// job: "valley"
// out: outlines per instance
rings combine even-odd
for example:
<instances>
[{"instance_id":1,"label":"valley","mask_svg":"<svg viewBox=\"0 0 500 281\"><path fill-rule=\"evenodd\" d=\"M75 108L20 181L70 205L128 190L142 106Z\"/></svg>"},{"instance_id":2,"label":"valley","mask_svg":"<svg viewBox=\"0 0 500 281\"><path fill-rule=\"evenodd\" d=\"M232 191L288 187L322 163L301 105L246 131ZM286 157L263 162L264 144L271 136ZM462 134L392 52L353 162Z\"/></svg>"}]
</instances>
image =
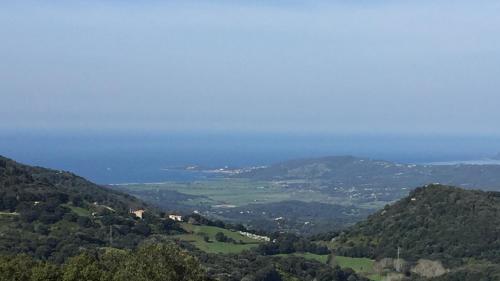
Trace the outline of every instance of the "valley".
<instances>
[{"instance_id":1,"label":"valley","mask_svg":"<svg viewBox=\"0 0 500 281\"><path fill-rule=\"evenodd\" d=\"M282 231L306 234L311 234L343 228L365 217L388 202L382 201L365 202L352 195L360 194L352 191L340 191L336 194L326 194L318 188L310 188L306 189L291 187L285 182L267 181L236 178L222 178L213 180L184 183L171 182L155 184L115 185L111 188L134 195L145 201L167 210L186 212L196 212L213 219L218 219L234 223L242 223L253 229L271 231Z\"/></svg>"},{"instance_id":2,"label":"valley","mask_svg":"<svg viewBox=\"0 0 500 281\"><path fill-rule=\"evenodd\" d=\"M283 176L279 178L221 177L204 181L127 185L99 186L68 172L28 166L0 157L0 179L2 200L0 206L0 277L7 276L8 280L20 279L17 274L30 274L24 280L40 280L38 276L53 276L51 280L98 280L113 281L112 276L128 276L135 273L125 256L131 256L135 265L154 253L158 259L149 263L162 268L172 268L160 274L168 274L189 267L196 276L194 280L266 280L270 276L284 280L386 281L395 280L418 281L449 281L458 276L471 276L472 280L499 280L500 270L497 265L500 239L497 227L500 192L470 190L438 184L430 184L412 188L395 188L399 193L383 188L382 180L364 188L341 188L326 183L336 176L324 177L311 168L306 171L318 176L299 179ZM482 171L488 181L493 182L492 171L498 167L466 167ZM160 262L169 254L179 255L175 268ZM385 194L388 201L371 200L366 200L366 194ZM448 179L459 180L460 175L450 174ZM19 264L33 267L19 271ZM111 266L109 259L124 266ZM478 176L472 180L478 182L486 179ZM355 173L373 173L362 169ZM141 272L145 276L153 276L147 271ZM85 266L97 266L90 271ZM321 171L331 169L322 165ZM337 170L346 169L343 163ZM379 173L380 180L387 176Z\"/></svg>"},{"instance_id":3,"label":"valley","mask_svg":"<svg viewBox=\"0 0 500 281\"><path fill-rule=\"evenodd\" d=\"M500 165L474 165L470 164L426 165L405 164L347 156L334 156L321 158L292 160L268 166L241 168L213 168L203 171L212 173L216 171L223 174L213 178L183 182L170 182L142 184L111 185L113 189L129 193L163 209L188 213L197 212L210 218L243 224L250 228L257 230L291 232L304 235L341 230L363 219L386 205L406 196L416 187L431 183L441 183L471 189L500 190ZM190 170L202 168L195 166L182 168Z\"/></svg>"}]
</instances>

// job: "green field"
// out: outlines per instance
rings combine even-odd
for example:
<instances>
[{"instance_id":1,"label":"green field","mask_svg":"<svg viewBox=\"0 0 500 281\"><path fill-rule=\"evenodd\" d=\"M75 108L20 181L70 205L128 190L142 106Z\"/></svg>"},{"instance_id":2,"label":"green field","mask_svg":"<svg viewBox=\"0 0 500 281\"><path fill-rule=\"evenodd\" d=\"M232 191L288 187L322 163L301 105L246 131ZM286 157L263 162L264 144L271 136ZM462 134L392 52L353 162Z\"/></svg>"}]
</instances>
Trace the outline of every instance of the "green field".
<instances>
[{"instance_id":1,"label":"green field","mask_svg":"<svg viewBox=\"0 0 500 281\"><path fill-rule=\"evenodd\" d=\"M146 191L150 190L155 191L168 190L201 197L188 200L181 203L195 206L198 205L206 205L215 206L219 205L238 206L242 206L254 203L265 203L278 202L290 200L297 200L307 202L319 202L333 204L344 204L345 200L329 196L316 190L302 189L290 189L282 187L279 183L268 181L256 181L245 179L218 179L214 180L200 181L185 183L169 182L154 184L142 184L122 186L121 188L128 190L141 191Z\"/></svg>"},{"instance_id":2,"label":"green field","mask_svg":"<svg viewBox=\"0 0 500 281\"><path fill-rule=\"evenodd\" d=\"M189 233L174 236L175 239L190 242L198 248L208 253L221 253L225 254L230 253L237 253L256 247L261 242L241 235L237 232L231 231L229 230L211 226L201 226L184 223L181 226ZM221 231L224 235L233 239L240 243L236 244L229 242L219 242L215 240L215 234ZM204 235L209 236L209 242L204 241Z\"/></svg>"},{"instance_id":3,"label":"green field","mask_svg":"<svg viewBox=\"0 0 500 281\"><path fill-rule=\"evenodd\" d=\"M218 178L188 182L172 182L118 185L113 188L133 195L149 203L165 210L188 213L196 211L208 218L236 224L240 223L249 228L265 230L269 232L278 231L288 231L307 235L341 229L351 225L367 216L372 210L358 208L352 204L356 199L350 200L340 193L326 193L327 187L320 188L314 184L304 183L304 181L261 181L248 179L224 178ZM276 219L282 217L283 221L279 225ZM305 184L300 187L291 186L292 182L298 185Z\"/></svg>"},{"instance_id":4,"label":"green field","mask_svg":"<svg viewBox=\"0 0 500 281\"><path fill-rule=\"evenodd\" d=\"M370 259L364 258L355 258L339 256L335 256L335 261L340 267L345 268L350 268L357 272L370 272L374 269L373 268L374 261Z\"/></svg>"},{"instance_id":5,"label":"green field","mask_svg":"<svg viewBox=\"0 0 500 281\"><path fill-rule=\"evenodd\" d=\"M74 206L70 204L63 204L62 206L70 208L74 213L80 216L90 216L91 214L89 210L79 207Z\"/></svg>"},{"instance_id":6,"label":"green field","mask_svg":"<svg viewBox=\"0 0 500 281\"><path fill-rule=\"evenodd\" d=\"M334 262L342 268L352 268L355 272L372 280L379 281L383 278L373 271L374 260L366 258L355 258L340 256L335 256Z\"/></svg>"},{"instance_id":7,"label":"green field","mask_svg":"<svg viewBox=\"0 0 500 281\"><path fill-rule=\"evenodd\" d=\"M374 261L370 259L366 258L355 258L340 256L335 256L335 263L342 268L351 268L357 273L370 279L376 281L382 280L382 276L376 274L373 270ZM275 256L287 257L288 256L295 256L302 257L309 260L313 260L317 261L321 263L327 263L328 255L320 255L309 253L295 253L291 254L279 254Z\"/></svg>"},{"instance_id":8,"label":"green field","mask_svg":"<svg viewBox=\"0 0 500 281\"><path fill-rule=\"evenodd\" d=\"M289 256L293 256L302 257L306 259L311 260L317 261L321 263L326 263L328 259L328 255L321 255L310 253L294 253L292 254L279 254L275 256L279 256L285 257Z\"/></svg>"},{"instance_id":9,"label":"green field","mask_svg":"<svg viewBox=\"0 0 500 281\"><path fill-rule=\"evenodd\" d=\"M381 274L377 274L373 273L375 274L370 274L366 275L366 278L369 278L370 280L377 281L381 281L383 280L383 276L379 275Z\"/></svg>"}]
</instances>

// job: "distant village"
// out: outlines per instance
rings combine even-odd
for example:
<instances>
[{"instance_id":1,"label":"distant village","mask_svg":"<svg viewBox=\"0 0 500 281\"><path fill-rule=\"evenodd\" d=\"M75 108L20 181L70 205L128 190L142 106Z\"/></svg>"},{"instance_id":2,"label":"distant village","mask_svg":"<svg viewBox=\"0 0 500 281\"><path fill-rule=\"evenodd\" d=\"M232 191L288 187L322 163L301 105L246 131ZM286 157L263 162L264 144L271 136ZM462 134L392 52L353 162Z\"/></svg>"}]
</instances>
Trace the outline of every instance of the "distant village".
<instances>
[{"instance_id":1,"label":"distant village","mask_svg":"<svg viewBox=\"0 0 500 281\"><path fill-rule=\"evenodd\" d=\"M233 168L226 166L219 168L204 168L197 165L191 165L183 168L184 170L189 171L196 171L215 174L234 175L238 174L247 173L255 170L267 168L267 166L254 166L242 168Z\"/></svg>"}]
</instances>

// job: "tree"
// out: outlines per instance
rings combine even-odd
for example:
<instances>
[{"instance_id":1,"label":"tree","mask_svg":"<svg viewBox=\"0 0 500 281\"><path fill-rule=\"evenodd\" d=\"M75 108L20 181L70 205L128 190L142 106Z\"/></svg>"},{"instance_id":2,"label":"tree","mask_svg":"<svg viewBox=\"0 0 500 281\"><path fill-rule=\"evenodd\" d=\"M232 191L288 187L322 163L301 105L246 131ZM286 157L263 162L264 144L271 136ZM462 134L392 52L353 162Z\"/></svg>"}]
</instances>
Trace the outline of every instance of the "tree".
<instances>
[{"instance_id":1,"label":"tree","mask_svg":"<svg viewBox=\"0 0 500 281\"><path fill-rule=\"evenodd\" d=\"M35 262L27 255L19 255L14 257L4 257L0 258L0 281L23 281L30 280L31 272L31 267L35 266Z\"/></svg>"},{"instance_id":2,"label":"tree","mask_svg":"<svg viewBox=\"0 0 500 281\"><path fill-rule=\"evenodd\" d=\"M32 271L31 277L31 281L58 281L62 280L62 277L61 270L58 266L48 263L41 263L37 265L39 266L34 267Z\"/></svg>"},{"instance_id":3,"label":"tree","mask_svg":"<svg viewBox=\"0 0 500 281\"><path fill-rule=\"evenodd\" d=\"M225 233L219 232L218 231L215 235L215 240L219 242L225 242L227 241L227 237L223 234Z\"/></svg>"},{"instance_id":4,"label":"tree","mask_svg":"<svg viewBox=\"0 0 500 281\"><path fill-rule=\"evenodd\" d=\"M77 220L77 223L82 227L90 227L91 223L91 220L87 217L83 216L79 216Z\"/></svg>"},{"instance_id":5,"label":"tree","mask_svg":"<svg viewBox=\"0 0 500 281\"><path fill-rule=\"evenodd\" d=\"M257 271L255 278L256 281L280 281L282 280L281 275L277 272L275 268L271 266L267 267L266 267Z\"/></svg>"},{"instance_id":6,"label":"tree","mask_svg":"<svg viewBox=\"0 0 500 281\"><path fill-rule=\"evenodd\" d=\"M204 242L205 242L209 243L210 241L210 239L208 235L202 235L203 237Z\"/></svg>"},{"instance_id":7,"label":"tree","mask_svg":"<svg viewBox=\"0 0 500 281\"><path fill-rule=\"evenodd\" d=\"M17 197L11 196L5 196L7 197L3 197L2 201L3 209L5 209L11 212L14 212L16 209L18 202L16 198Z\"/></svg>"},{"instance_id":8,"label":"tree","mask_svg":"<svg viewBox=\"0 0 500 281\"><path fill-rule=\"evenodd\" d=\"M148 236L151 232L151 229L146 223L140 222L133 228L136 233L144 236Z\"/></svg>"},{"instance_id":9,"label":"tree","mask_svg":"<svg viewBox=\"0 0 500 281\"><path fill-rule=\"evenodd\" d=\"M115 276L114 280L155 281L198 281L207 280L205 273L196 259L172 244L160 244L158 245L150 245L140 248L137 252L126 259Z\"/></svg>"},{"instance_id":10,"label":"tree","mask_svg":"<svg viewBox=\"0 0 500 281\"><path fill-rule=\"evenodd\" d=\"M101 276L103 273L100 267L96 258L85 253L78 256L70 258L64 266L63 272L63 281L78 281L82 280L91 281L100 281Z\"/></svg>"}]
</instances>

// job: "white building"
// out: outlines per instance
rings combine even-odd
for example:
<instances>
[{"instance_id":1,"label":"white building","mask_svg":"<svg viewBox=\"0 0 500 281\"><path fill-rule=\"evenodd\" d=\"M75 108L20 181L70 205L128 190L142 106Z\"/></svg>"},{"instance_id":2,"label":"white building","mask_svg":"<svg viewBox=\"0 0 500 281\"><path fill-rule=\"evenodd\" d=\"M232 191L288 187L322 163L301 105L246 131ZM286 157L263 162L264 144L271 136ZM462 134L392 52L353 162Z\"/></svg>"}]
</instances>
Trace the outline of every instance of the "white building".
<instances>
[{"instance_id":1,"label":"white building","mask_svg":"<svg viewBox=\"0 0 500 281\"><path fill-rule=\"evenodd\" d=\"M182 222L183 220L181 215L170 214L168 217L170 219L176 221Z\"/></svg>"},{"instance_id":2,"label":"white building","mask_svg":"<svg viewBox=\"0 0 500 281\"><path fill-rule=\"evenodd\" d=\"M239 231L239 234L243 236L245 236L252 239L263 241L269 242L270 240L270 238L266 236L262 236L247 232Z\"/></svg>"},{"instance_id":3,"label":"white building","mask_svg":"<svg viewBox=\"0 0 500 281\"><path fill-rule=\"evenodd\" d=\"M146 210L140 209L138 210L132 211L131 209L130 213L135 215L137 217L141 219L143 219L143 215L145 211Z\"/></svg>"}]
</instances>

